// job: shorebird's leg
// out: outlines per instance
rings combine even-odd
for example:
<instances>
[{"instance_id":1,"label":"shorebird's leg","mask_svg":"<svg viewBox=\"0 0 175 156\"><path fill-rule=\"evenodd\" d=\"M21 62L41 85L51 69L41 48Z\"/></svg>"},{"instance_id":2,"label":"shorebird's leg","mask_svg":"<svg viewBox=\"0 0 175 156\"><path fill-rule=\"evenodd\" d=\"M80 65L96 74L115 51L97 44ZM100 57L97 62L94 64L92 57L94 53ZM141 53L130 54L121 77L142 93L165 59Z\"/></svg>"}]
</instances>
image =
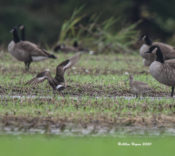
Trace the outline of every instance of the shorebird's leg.
<instances>
[{"instance_id":1,"label":"shorebird's leg","mask_svg":"<svg viewBox=\"0 0 175 156\"><path fill-rule=\"evenodd\" d=\"M171 97L173 97L174 91L174 85L172 88Z\"/></svg>"}]
</instances>

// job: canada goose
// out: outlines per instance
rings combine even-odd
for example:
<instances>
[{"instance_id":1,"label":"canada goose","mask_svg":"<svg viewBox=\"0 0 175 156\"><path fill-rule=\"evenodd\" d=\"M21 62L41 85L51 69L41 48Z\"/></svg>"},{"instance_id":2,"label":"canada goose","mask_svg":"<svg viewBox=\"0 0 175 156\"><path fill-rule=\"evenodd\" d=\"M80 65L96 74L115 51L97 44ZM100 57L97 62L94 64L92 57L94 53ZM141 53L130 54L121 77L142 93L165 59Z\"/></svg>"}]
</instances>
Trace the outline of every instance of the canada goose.
<instances>
[{"instance_id":1,"label":"canada goose","mask_svg":"<svg viewBox=\"0 0 175 156\"><path fill-rule=\"evenodd\" d=\"M146 53L144 52L148 51L151 46L159 46L163 54L165 60L170 59L171 59L175 58L175 51L174 47L173 47L170 45L160 42L152 42L148 35L142 35L140 38L140 40L144 41L144 43L141 47L139 51L140 51L140 55L143 57L143 61L145 66L149 66L156 58L155 54L151 53Z\"/></svg>"},{"instance_id":2,"label":"canada goose","mask_svg":"<svg viewBox=\"0 0 175 156\"><path fill-rule=\"evenodd\" d=\"M149 68L151 75L159 82L168 86L170 86L172 87L171 96L173 97L174 92L175 80L175 59L165 60L164 59L163 54L159 46L151 46L147 52L145 53L156 53L156 60L153 62L151 64Z\"/></svg>"},{"instance_id":3,"label":"canada goose","mask_svg":"<svg viewBox=\"0 0 175 156\"><path fill-rule=\"evenodd\" d=\"M49 58L56 59L56 57L54 55L50 54L45 50L44 49L40 49L37 45L31 42L27 41L20 41L19 36L18 38L18 33L16 28L14 28L10 31L13 33L13 42L10 42L9 46L8 44L8 51L12 54L10 55L14 56L17 60L22 61L26 64L25 65L26 70L28 70L31 62L36 61L40 61Z\"/></svg>"},{"instance_id":4,"label":"canada goose","mask_svg":"<svg viewBox=\"0 0 175 156\"><path fill-rule=\"evenodd\" d=\"M64 74L67 69L71 67L78 62L79 59L81 55L82 54L78 53L76 54L72 57L71 58L64 61L59 64L56 69L56 74L55 78L52 78L51 74L49 70L45 70L45 71L38 74L37 75L37 76L32 79L26 83L26 84L30 85L37 84L41 82L42 82L47 79L49 83L49 84L53 89L54 93L57 89L57 91L61 91L62 90L66 87L65 83Z\"/></svg>"},{"instance_id":5,"label":"canada goose","mask_svg":"<svg viewBox=\"0 0 175 156\"><path fill-rule=\"evenodd\" d=\"M133 80L133 76L131 75L129 75L129 84L131 92L135 94L137 98L139 96L137 95L142 95L150 90L150 88L147 83L146 83L139 81L135 81Z\"/></svg>"}]
</instances>

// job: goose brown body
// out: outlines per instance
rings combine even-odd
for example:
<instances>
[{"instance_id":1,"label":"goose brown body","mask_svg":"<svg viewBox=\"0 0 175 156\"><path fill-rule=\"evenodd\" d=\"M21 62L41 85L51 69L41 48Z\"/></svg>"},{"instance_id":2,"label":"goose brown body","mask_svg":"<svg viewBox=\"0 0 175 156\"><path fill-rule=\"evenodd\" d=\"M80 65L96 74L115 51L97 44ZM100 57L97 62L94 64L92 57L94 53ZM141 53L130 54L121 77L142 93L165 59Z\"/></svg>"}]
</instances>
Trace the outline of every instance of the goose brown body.
<instances>
[{"instance_id":1,"label":"goose brown body","mask_svg":"<svg viewBox=\"0 0 175 156\"><path fill-rule=\"evenodd\" d=\"M158 46L151 46L148 52L146 53L156 53L156 60L153 62L151 64L149 68L151 75L159 82L165 85L173 87L172 88L172 90L171 95L172 97L174 93L175 81L175 59L165 60L163 56L163 54L161 50Z\"/></svg>"},{"instance_id":2,"label":"goose brown body","mask_svg":"<svg viewBox=\"0 0 175 156\"><path fill-rule=\"evenodd\" d=\"M66 87L65 82L64 75L65 71L71 67L78 62L79 59L81 54L79 53L76 54L72 57L71 58L66 60L59 64L56 68L56 74L54 78L52 76L49 70L39 73L38 75L26 83L27 84L31 85L40 83L41 82L42 82L47 79L49 84L53 89L55 92L55 90L60 91Z\"/></svg>"},{"instance_id":3,"label":"goose brown body","mask_svg":"<svg viewBox=\"0 0 175 156\"><path fill-rule=\"evenodd\" d=\"M40 61L49 58L55 59L56 57L54 55L50 54L45 50L40 48L35 44L29 41L20 41L18 36L16 28L13 29L13 33L14 39L10 43L8 46L8 50L11 54L13 56L18 60L24 62L26 67L26 70L28 70L31 62L36 61Z\"/></svg>"},{"instance_id":4,"label":"goose brown body","mask_svg":"<svg viewBox=\"0 0 175 156\"><path fill-rule=\"evenodd\" d=\"M170 59L172 60L167 60L163 63L157 62L159 61L155 61L150 65L149 69L151 74L155 79L161 83L166 85L169 86L175 86L175 59Z\"/></svg>"}]
</instances>

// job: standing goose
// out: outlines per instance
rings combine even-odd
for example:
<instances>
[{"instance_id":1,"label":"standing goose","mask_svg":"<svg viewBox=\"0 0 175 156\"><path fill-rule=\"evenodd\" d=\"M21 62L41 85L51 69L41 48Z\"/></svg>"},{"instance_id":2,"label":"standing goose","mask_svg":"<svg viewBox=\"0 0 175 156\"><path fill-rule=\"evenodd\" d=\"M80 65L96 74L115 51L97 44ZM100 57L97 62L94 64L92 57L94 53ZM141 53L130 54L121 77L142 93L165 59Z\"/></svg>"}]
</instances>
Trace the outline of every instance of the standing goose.
<instances>
[{"instance_id":1,"label":"standing goose","mask_svg":"<svg viewBox=\"0 0 175 156\"><path fill-rule=\"evenodd\" d=\"M44 49L40 49L37 45L31 42L27 41L20 41L19 37L18 36L17 29L15 28L13 28L11 32L13 33L13 42L8 45L8 50L11 54L13 56L18 60L24 62L26 70L29 70L29 65L30 67L31 62L36 61L40 61L49 58L56 59L56 57L54 55L50 54L45 50Z\"/></svg>"},{"instance_id":2,"label":"standing goose","mask_svg":"<svg viewBox=\"0 0 175 156\"><path fill-rule=\"evenodd\" d=\"M173 97L174 92L175 80L175 59L165 60L164 59L163 54L159 46L151 46L147 52L145 53L155 53L156 55L156 60L153 62L151 64L149 68L151 75L159 82L165 85L170 86L172 87L171 96Z\"/></svg>"},{"instance_id":3,"label":"standing goose","mask_svg":"<svg viewBox=\"0 0 175 156\"><path fill-rule=\"evenodd\" d=\"M82 54L78 53L76 54L72 57L71 58L64 61L59 64L56 69L56 74L55 78L52 78L51 74L49 70L45 70L45 71L38 74L36 74L38 75L26 83L27 84L31 85L40 83L41 82L42 82L47 79L49 83L49 84L53 89L55 93L56 89L57 91L61 91L62 90L66 87L65 83L64 74L67 69L71 67L78 62L79 59L81 55Z\"/></svg>"},{"instance_id":4,"label":"standing goose","mask_svg":"<svg viewBox=\"0 0 175 156\"><path fill-rule=\"evenodd\" d=\"M149 66L156 58L155 54L151 53L146 53L144 52L148 51L151 46L159 46L163 54L165 60L170 59L171 59L175 58L175 51L174 47L173 47L170 45L160 42L152 42L148 35L142 35L140 38L140 40L144 41L144 43L141 47L139 51L141 56L143 57L143 61L145 66Z\"/></svg>"},{"instance_id":5,"label":"standing goose","mask_svg":"<svg viewBox=\"0 0 175 156\"><path fill-rule=\"evenodd\" d=\"M133 80L133 76L131 75L129 75L129 84L131 92L135 94L137 98L139 96L137 95L142 95L150 90L150 88L147 83L146 83L139 81L135 81Z\"/></svg>"}]
</instances>

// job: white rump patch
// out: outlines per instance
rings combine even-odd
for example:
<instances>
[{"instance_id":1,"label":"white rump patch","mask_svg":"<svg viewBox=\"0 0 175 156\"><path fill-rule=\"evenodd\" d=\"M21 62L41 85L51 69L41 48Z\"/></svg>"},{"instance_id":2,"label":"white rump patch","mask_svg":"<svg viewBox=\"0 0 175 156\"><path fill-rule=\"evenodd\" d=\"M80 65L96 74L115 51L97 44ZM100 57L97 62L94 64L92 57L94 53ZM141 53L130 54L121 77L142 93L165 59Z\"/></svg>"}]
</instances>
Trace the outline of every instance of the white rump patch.
<instances>
[{"instance_id":1,"label":"white rump patch","mask_svg":"<svg viewBox=\"0 0 175 156\"><path fill-rule=\"evenodd\" d=\"M59 89L65 86L62 85L58 85L57 84L56 89Z\"/></svg>"},{"instance_id":2,"label":"white rump patch","mask_svg":"<svg viewBox=\"0 0 175 156\"><path fill-rule=\"evenodd\" d=\"M35 61L39 61L47 59L49 57L43 56L32 56L32 60Z\"/></svg>"}]
</instances>

